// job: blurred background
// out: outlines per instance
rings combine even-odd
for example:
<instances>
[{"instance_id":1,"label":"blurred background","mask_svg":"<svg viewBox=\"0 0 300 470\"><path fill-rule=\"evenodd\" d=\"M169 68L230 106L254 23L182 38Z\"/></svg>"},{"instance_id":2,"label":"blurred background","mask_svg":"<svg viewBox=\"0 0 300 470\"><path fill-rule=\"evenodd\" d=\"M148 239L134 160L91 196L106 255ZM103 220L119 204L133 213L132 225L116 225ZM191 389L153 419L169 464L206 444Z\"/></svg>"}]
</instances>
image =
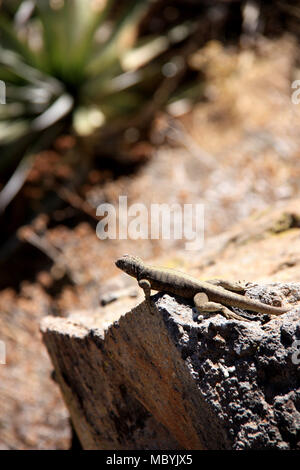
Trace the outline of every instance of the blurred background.
<instances>
[{"instance_id":1,"label":"blurred background","mask_svg":"<svg viewBox=\"0 0 300 470\"><path fill-rule=\"evenodd\" d=\"M96 235L97 205L107 202L117 205L120 194L128 196L128 203L205 203L205 238L221 233L240 220L279 201L299 196L300 106L292 102L292 81L299 79L300 1L175 0L1 0L0 5L0 269L0 340L5 341L7 350L6 365L0 365L0 449L69 449L72 441L67 412L57 387L51 378L51 365L40 337L39 322L44 315L66 315L74 309L89 310L99 306L99 288L107 278L116 274L114 259L127 251L147 259L184 249L185 240L99 240Z\"/></svg>"}]
</instances>

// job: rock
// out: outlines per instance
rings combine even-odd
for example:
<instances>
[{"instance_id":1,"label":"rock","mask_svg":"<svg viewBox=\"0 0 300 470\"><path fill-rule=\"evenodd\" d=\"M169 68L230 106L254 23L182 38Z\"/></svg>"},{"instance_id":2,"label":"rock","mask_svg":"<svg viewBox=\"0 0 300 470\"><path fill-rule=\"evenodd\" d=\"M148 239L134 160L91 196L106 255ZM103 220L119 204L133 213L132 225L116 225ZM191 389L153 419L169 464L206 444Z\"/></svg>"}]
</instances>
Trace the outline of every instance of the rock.
<instances>
[{"instance_id":1,"label":"rock","mask_svg":"<svg viewBox=\"0 0 300 470\"><path fill-rule=\"evenodd\" d=\"M86 449L162 449L300 449L300 369L295 341L300 339L300 313L297 307L287 313L264 324L258 321L247 322L229 321L219 314L200 320L187 300L160 293L152 297L151 309L148 303L143 302L107 327L102 325L98 317L95 323L62 318L46 317L41 324L43 338L56 371L56 376L82 446ZM282 297L282 292L289 291L287 285L273 284L269 286L249 289L249 295L268 298L273 295ZM292 290L294 299L299 298L300 284L293 283ZM118 303L110 305L110 309L118 308Z\"/></svg>"}]
</instances>

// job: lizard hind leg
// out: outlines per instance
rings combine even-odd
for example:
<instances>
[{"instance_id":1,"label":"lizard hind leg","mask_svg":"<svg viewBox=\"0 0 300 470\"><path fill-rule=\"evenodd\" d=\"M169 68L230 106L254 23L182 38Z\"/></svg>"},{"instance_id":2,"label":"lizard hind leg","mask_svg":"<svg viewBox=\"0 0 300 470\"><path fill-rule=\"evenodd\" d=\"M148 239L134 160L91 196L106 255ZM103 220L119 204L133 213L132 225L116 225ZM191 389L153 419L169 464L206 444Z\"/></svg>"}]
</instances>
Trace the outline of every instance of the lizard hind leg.
<instances>
[{"instance_id":1,"label":"lizard hind leg","mask_svg":"<svg viewBox=\"0 0 300 470\"><path fill-rule=\"evenodd\" d=\"M230 291L244 293L245 291L245 282L241 281L231 281L219 279L213 279L205 281L207 282L218 287L221 287L225 289Z\"/></svg>"},{"instance_id":2,"label":"lizard hind leg","mask_svg":"<svg viewBox=\"0 0 300 470\"><path fill-rule=\"evenodd\" d=\"M194 297L194 303L196 308L199 313L208 312L215 312L220 311L225 318L229 319L233 319L243 321L250 321L233 312L225 306L219 303L211 302L208 297L205 293L197 293Z\"/></svg>"}]
</instances>

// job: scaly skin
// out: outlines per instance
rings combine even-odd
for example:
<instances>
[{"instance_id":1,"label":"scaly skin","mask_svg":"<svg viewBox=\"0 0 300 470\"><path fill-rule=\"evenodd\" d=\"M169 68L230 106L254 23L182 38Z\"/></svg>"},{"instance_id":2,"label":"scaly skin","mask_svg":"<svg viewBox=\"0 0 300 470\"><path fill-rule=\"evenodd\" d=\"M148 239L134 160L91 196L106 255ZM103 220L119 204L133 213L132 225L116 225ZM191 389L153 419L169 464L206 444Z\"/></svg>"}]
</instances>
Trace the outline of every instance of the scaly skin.
<instances>
[{"instance_id":1,"label":"scaly skin","mask_svg":"<svg viewBox=\"0 0 300 470\"><path fill-rule=\"evenodd\" d=\"M139 284L144 290L147 299L150 297L150 289L161 291L181 296L188 299L194 299L195 304L199 311L209 311L213 312L220 309L227 318L233 318L241 320L247 320L242 317L227 309L226 306L240 307L240 308L260 313L272 315L280 315L287 312L289 308L276 307L265 304L232 291L241 291L244 289L237 283L232 283L224 281L201 281L186 274L175 270L164 268L159 268L145 264L140 258L129 255L125 255L116 261L116 266L125 272L138 280Z\"/></svg>"}]
</instances>

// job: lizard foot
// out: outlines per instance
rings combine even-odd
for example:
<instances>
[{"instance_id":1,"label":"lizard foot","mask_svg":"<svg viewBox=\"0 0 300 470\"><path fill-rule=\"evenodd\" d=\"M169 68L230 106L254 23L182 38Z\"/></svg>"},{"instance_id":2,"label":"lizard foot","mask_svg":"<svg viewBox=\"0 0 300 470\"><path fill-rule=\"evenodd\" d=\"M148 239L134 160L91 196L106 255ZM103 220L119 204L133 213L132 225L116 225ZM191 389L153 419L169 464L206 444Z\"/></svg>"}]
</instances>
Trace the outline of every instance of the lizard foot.
<instances>
[{"instance_id":1,"label":"lizard foot","mask_svg":"<svg viewBox=\"0 0 300 470\"><path fill-rule=\"evenodd\" d=\"M220 309L223 315L227 319L233 319L241 321L245 321L247 322L251 321L251 320L241 316L242 315L237 314L233 312L229 309L228 308L223 306L222 309Z\"/></svg>"}]
</instances>

